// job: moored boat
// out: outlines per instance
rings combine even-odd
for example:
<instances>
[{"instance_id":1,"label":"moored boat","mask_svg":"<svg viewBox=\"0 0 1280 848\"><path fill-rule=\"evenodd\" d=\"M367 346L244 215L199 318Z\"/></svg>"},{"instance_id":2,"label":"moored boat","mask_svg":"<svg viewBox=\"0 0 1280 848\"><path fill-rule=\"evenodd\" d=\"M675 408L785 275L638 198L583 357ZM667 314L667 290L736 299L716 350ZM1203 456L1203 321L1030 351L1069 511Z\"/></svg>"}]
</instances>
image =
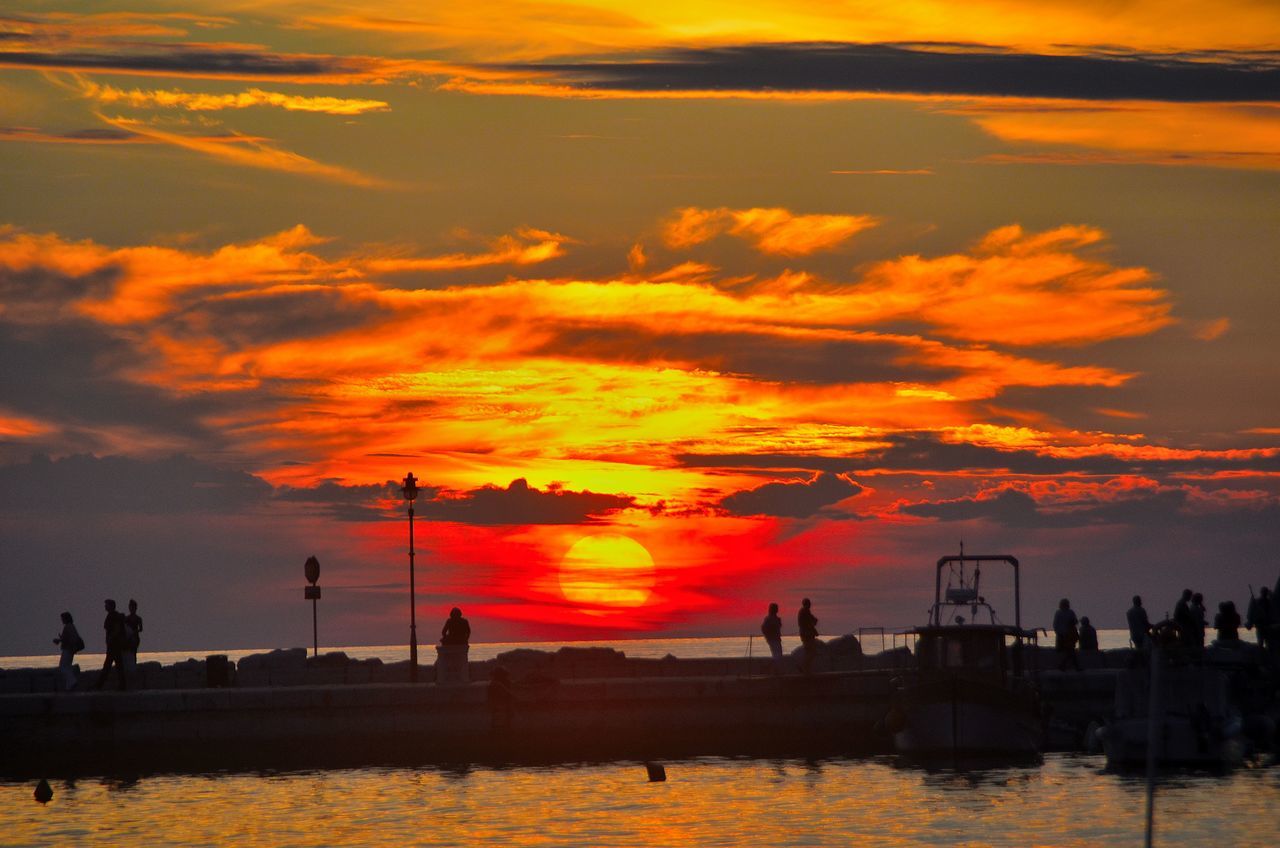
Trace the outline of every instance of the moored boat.
<instances>
[{"instance_id":1,"label":"moored boat","mask_svg":"<svg viewBox=\"0 0 1280 848\"><path fill-rule=\"evenodd\" d=\"M1117 679L1114 716L1096 731L1107 758L1108 767L1122 769L1146 765L1151 754L1154 765L1202 768L1219 768L1235 765L1245 757L1247 742L1242 714L1232 695L1228 670L1206 661L1171 663L1162 645L1154 648L1142 665L1124 670ZM1155 738L1154 751L1148 751L1149 740Z\"/></svg>"},{"instance_id":2,"label":"moored boat","mask_svg":"<svg viewBox=\"0 0 1280 848\"><path fill-rule=\"evenodd\" d=\"M937 564L934 602L927 625L908 631L915 636L916 676L900 686L885 724L894 734L894 746L901 753L928 758L948 757L957 761L993 757L1033 757L1039 753L1043 732L1042 717L1027 658L1035 656L1036 633L1020 627L1019 563L1012 555L963 555L942 557ZM981 566L988 562L1004 562L1013 568L1015 623L1003 624L980 592ZM942 584L943 570L951 570L945 595ZM967 564L974 566L970 577L964 573ZM982 624L975 620L984 613L988 620Z\"/></svg>"}]
</instances>

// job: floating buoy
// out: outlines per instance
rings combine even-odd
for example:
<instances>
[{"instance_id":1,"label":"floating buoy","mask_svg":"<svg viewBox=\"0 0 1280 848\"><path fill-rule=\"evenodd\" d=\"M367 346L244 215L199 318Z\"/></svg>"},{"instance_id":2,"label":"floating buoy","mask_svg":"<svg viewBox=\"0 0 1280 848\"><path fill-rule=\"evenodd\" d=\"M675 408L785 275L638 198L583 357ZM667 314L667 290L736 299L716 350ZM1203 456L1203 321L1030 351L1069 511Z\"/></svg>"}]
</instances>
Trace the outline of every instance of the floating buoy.
<instances>
[{"instance_id":1,"label":"floating buoy","mask_svg":"<svg viewBox=\"0 0 1280 848\"><path fill-rule=\"evenodd\" d=\"M660 763L646 762L645 766L647 770L649 782L662 782L666 781L666 774L664 766Z\"/></svg>"},{"instance_id":2,"label":"floating buoy","mask_svg":"<svg viewBox=\"0 0 1280 848\"><path fill-rule=\"evenodd\" d=\"M34 797L36 801L42 804L46 804L53 798L53 791L47 780L42 778L37 785L34 792Z\"/></svg>"}]
</instances>

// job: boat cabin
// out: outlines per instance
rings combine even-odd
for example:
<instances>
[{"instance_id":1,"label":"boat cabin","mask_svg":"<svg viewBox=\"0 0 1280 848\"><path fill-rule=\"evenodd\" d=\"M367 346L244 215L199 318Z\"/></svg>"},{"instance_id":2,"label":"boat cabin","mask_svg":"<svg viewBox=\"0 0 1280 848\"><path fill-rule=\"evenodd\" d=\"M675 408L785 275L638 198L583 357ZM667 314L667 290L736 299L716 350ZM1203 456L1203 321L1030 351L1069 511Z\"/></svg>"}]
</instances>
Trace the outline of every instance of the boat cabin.
<instances>
[{"instance_id":1,"label":"boat cabin","mask_svg":"<svg viewBox=\"0 0 1280 848\"><path fill-rule=\"evenodd\" d=\"M1016 635L1015 629L1002 625L943 625L917 628L914 632L917 636L916 654L919 669L924 672L942 672L1003 678L1008 674L1018 675L1022 674L1021 643L1017 640L1010 646L1007 636Z\"/></svg>"}]
</instances>

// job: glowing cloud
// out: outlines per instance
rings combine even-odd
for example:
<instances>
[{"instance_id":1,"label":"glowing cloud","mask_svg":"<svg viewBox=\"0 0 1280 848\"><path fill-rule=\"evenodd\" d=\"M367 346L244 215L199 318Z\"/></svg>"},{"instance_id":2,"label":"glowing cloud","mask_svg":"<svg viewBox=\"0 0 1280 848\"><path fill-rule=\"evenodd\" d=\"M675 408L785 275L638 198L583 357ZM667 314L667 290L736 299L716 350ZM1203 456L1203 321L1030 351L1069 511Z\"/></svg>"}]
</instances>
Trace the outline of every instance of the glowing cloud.
<instances>
[{"instance_id":1,"label":"glowing cloud","mask_svg":"<svg viewBox=\"0 0 1280 848\"><path fill-rule=\"evenodd\" d=\"M233 94L218 94L187 92L175 89L167 90L123 89L85 81L83 88L85 96L101 103L127 106L137 108L175 108L195 112L230 110L264 106L275 107L290 111L312 112L347 116L358 115L373 111L386 111L390 109L385 101L324 96L299 96L253 88Z\"/></svg>"},{"instance_id":2,"label":"glowing cloud","mask_svg":"<svg viewBox=\"0 0 1280 848\"><path fill-rule=\"evenodd\" d=\"M876 217L865 215L849 215L795 214L784 208L756 208L736 210L727 208L707 209L688 207L677 211L663 228L663 240L672 248L686 248L703 243L724 233L748 240L760 252L782 256L800 256L834 248L857 233L878 224Z\"/></svg>"}]
</instances>

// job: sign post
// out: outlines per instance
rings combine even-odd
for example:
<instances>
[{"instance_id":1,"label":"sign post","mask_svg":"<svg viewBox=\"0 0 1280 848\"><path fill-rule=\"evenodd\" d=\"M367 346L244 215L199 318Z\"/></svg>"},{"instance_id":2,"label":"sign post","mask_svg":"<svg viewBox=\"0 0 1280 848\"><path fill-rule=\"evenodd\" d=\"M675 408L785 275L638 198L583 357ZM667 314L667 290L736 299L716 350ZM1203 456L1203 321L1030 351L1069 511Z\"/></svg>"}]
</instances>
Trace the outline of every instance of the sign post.
<instances>
[{"instance_id":1,"label":"sign post","mask_svg":"<svg viewBox=\"0 0 1280 848\"><path fill-rule=\"evenodd\" d=\"M304 598L312 600L313 606L313 656L318 656L317 602L321 597L321 588L316 584L319 578L320 566L318 559L314 556L309 556L304 565L304 575L311 585L304 587Z\"/></svg>"}]
</instances>

